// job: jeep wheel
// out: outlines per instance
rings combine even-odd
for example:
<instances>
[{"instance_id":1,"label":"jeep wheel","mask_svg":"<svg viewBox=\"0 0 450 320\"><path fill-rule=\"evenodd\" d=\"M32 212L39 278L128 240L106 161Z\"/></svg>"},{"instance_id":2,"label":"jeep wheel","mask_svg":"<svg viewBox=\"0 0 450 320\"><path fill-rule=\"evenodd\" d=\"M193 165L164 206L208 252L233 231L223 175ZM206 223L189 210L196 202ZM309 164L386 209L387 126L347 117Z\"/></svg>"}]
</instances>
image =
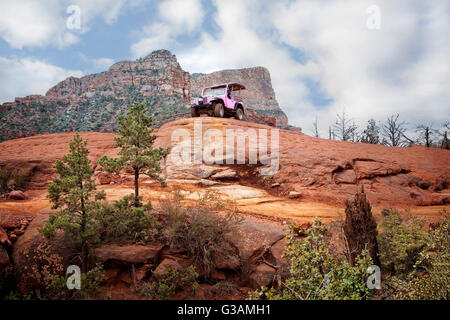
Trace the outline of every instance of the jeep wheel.
<instances>
[{"instance_id":1,"label":"jeep wheel","mask_svg":"<svg viewBox=\"0 0 450 320\"><path fill-rule=\"evenodd\" d=\"M199 113L196 107L192 107L191 110L191 117L199 117Z\"/></svg>"},{"instance_id":2,"label":"jeep wheel","mask_svg":"<svg viewBox=\"0 0 450 320\"><path fill-rule=\"evenodd\" d=\"M238 120L243 120L244 118L244 114L242 108L238 108L235 113L235 118Z\"/></svg>"},{"instance_id":3,"label":"jeep wheel","mask_svg":"<svg viewBox=\"0 0 450 320\"><path fill-rule=\"evenodd\" d=\"M223 118L224 116L224 108L223 104L219 102L214 105L214 115L217 117Z\"/></svg>"}]
</instances>

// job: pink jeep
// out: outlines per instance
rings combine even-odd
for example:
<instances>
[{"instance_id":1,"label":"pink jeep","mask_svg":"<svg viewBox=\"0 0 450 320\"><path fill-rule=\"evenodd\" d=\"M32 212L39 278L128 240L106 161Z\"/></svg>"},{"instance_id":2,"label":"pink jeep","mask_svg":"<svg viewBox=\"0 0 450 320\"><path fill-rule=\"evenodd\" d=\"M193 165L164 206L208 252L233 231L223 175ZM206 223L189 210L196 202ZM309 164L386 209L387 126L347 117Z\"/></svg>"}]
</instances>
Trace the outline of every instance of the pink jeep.
<instances>
[{"instance_id":1,"label":"pink jeep","mask_svg":"<svg viewBox=\"0 0 450 320\"><path fill-rule=\"evenodd\" d=\"M233 116L239 120L244 120L244 115L243 100L241 97L241 90L245 89L244 85L237 83L231 83L227 84L222 84L204 88L202 91L202 96L195 101L192 102L191 107L191 117L199 117L201 114L206 113L211 116L222 117Z\"/></svg>"}]
</instances>

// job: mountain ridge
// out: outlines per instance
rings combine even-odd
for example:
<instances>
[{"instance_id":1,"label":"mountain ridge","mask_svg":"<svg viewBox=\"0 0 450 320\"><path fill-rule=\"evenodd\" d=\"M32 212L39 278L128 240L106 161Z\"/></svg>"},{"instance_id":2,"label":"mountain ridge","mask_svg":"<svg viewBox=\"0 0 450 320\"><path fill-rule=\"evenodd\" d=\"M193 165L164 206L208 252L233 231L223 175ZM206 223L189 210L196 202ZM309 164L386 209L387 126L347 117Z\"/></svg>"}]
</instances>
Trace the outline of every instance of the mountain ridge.
<instances>
[{"instance_id":1,"label":"mountain ridge","mask_svg":"<svg viewBox=\"0 0 450 320\"><path fill-rule=\"evenodd\" d=\"M70 77L60 82L48 90L45 95L31 95L15 98L14 102L7 102L0 105L0 141L39 134L72 131L88 131L113 132L117 130L116 117L126 113L128 105L135 101L147 103L147 109L154 117L155 123L158 127L166 122L188 116L190 98L199 94L201 87L218 83L235 81L244 83L248 89L243 94L244 102L248 108L247 120L288 129L288 119L277 102L271 82L269 70L261 66L239 69L230 69L194 76L182 69L175 55L167 50L156 50L145 57L132 61L120 61L115 63L105 71L80 77Z\"/></svg>"}]
</instances>

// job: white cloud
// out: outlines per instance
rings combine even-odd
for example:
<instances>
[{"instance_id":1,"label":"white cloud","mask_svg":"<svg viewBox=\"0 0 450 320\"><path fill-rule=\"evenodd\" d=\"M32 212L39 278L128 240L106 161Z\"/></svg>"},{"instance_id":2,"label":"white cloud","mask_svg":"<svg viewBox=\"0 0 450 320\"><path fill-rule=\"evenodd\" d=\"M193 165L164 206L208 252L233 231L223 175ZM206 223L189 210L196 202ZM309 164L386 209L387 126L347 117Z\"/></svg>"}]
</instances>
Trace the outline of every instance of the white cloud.
<instances>
[{"instance_id":1,"label":"white cloud","mask_svg":"<svg viewBox=\"0 0 450 320\"><path fill-rule=\"evenodd\" d=\"M114 59L106 57L95 58L91 58L82 53L79 53L80 58L84 61L87 62L93 66L93 67L102 71L109 68L114 62Z\"/></svg>"},{"instance_id":2,"label":"white cloud","mask_svg":"<svg viewBox=\"0 0 450 320\"><path fill-rule=\"evenodd\" d=\"M0 4L0 35L12 48L21 49L25 46L33 46L42 47L51 43L58 47L64 47L78 41L78 37L65 29L65 21L61 15L59 15L60 7L58 3L54 1L2 1Z\"/></svg>"},{"instance_id":3,"label":"white cloud","mask_svg":"<svg viewBox=\"0 0 450 320\"><path fill-rule=\"evenodd\" d=\"M166 48L175 44L179 35L186 35L198 30L202 23L204 15L204 11L200 0L163 0L158 7L158 11L159 21L154 22L147 26L143 27L141 33L142 35L140 40L132 45L131 50L133 57L138 58L146 55L154 50Z\"/></svg>"},{"instance_id":4,"label":"white cloud","mask_svg":"<svg viewBox=\"0 0 450 320\"><path fill-rule=\"evenodd\" d=\"M92 59L92 61L95 67L103 69L109 68L114 62L114 60L110 58L106 58L104 57L102 58L96 58Z\"/></svg>"},{"instance_id":5,"label":"white cloud","mask_svg":"<svg viewBox=\"0 0 450 320\"><path fill-rule=\"evenodd\" d=\"M80 77L83 75L81 71L71 70L66 70L57 66L38 60L26 59L11 59L0 57L0 68L1 72L0 79L0 103L9 101L13 101L15 97L21 97L32 94L45 94L48 89L70 76Z\"/></svg>"},{"instance_id":6,"label":"white cloud","mask_svg":"<svg viewBox=\"0 0 450 320\"><path fill-rule=\"evenodd\" d=\"M24 47L44 47L50 45L60 48L69 46L79 41L82 34L89 31L92 20L99 18L103 19L105 23L110 24L115 23L125 6L135 6L147 0L64 0L60 1L54 0L29 0L25 1L0 1L0 37L4 39L12 48L21 49ZM70 5L76 5L80 7L81 28L78 30L69 30L66 25L67 18L74 13L65 12Z\"/></svg>"},{"instance_id":7,"label":"white cloud","mask_svg":"<svg viewBox=\"0 0 450 320\"><path fill-rule=\"evenodd\" d=\"M177 29L176 32L186 31L189 33L193 31L198 28L201 24L203 19L204 13L201 2L201 0L165 0L158 6L159 15L165 22Z\"/></svg>"},{"instance_id":8,"label":"white cloud","mask_svg":"<svg viewBox=\"0 0 450 320\"><path fill-rule=\"evenodd\" d=\"M374 1L360 1L356 3L324 1L320 2L298 1L294 3L279 5L274 18L274 24L280 32L282 41L291 46L302 50L315 61L320 71L319 83L321 87L334 101L331 105L317 113L324 129L343 108L361 124L371 117L382 121L391 113L400 113L402 117L412 123L424 120L441 121L450 118L450 109L447 104L450 99L450 70L447 66L450 58L450 44L447 38L447 33L450 27L449 4L443 1L424 3L420 1L376 1L381 10L381 30L368 30L365 23L368 16L365 10ZM310 114L304 119L303 113L297 113L288 106L287 110L290 118L306 127L310 127L314 114Z\"/></svg>"},{"instance_id":9,"label":"white cloud","mask_svg":"<svg viewBox=\"0 0 450 320\"><path fill-rule=\"evenodd\" d=\"M306 77L316 77L318 70L314 63L301 64L292 57L287 49L281 46L277 38L273 36L273 28L269 28L271 11L267 4L259 1L215 1L217 11L214 15L216 24L220 27L221 31L215 36L208 33L203 33L199 45L195 48L178 54L181 65L190 72L210 72L223 69L248 67L253 66L263 66L269 69L278 101L285 111L290 107L293 112L301 104L303 110L312 110L312 105L304 99L309 92L302 79Z\"/></svg>"},{"instance_id":10,"label":"white cloud","mask_svg":"<svg viewBox=\"0 0 450 320\"><path fill-rule=\"evenodd\" d=\"M414 124L422 120L439 122L450 118L448 103L450 99L450 70L447 65L450 60L450 43L447 38L450 27L450 5L444 1L425 2L421 1L375 1L381 11L381 30L369 30L366 25L368 15L366 10L374 1L310 1L305 0L276 2L217 0L215 4L217 11L214 15L215 21L220 30L216 35L204 31L198 46L177 54L183 67L190 72L208 72L228 68L238 68L259 65L267 67L270 71L277 99L293 124L303 127L308 133L317 114L323 137L337 114L344 109L361 125L371 118L383 120L392 113L400 113L401 117ZM320 91L332 101L329 105L318 107L311 102L311 95L318 94L311 91L306 83L317 83ZM306 63L300 63L295 54L303 54L307 59Z\"/></svg>"}]
</instances>

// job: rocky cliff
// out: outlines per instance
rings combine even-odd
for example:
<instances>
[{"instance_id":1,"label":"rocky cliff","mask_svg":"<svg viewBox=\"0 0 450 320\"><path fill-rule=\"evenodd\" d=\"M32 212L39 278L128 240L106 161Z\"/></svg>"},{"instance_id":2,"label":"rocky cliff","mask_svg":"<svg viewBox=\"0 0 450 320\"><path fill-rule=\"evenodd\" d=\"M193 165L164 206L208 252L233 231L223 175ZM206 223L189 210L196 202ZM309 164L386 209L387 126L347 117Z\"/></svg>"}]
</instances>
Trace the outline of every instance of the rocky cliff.
<instances>
[{"instance_id":1,"label":"rocky cliff","mask_svg":"<svg viewBox=\"0 0 450 320\"><path fill-rule=\"evenodd\" d=\"M15 138L40 134L70 131L89 131L114 132L117 128L117 116L125 114L129 105L134 101L146 101L149 112L153 115L157 126L178 118L188 116L190 97L200 91L200 87L230 81L239 81L248 87L244 94L244 103L254 110L250 112L247 120L287 128L287 117L281 110L275 98L268 71L261 67L223 71L206 75L191 75L182 69L175 56L166 50L158 50L141 59L134 61L123 61L115 63L107 71L78 78L71 77L57 84L44 95L31 95L24 98L16 98L14 102L7 102L0 106L0 141Z\"/></svg>"}]
</instances>

